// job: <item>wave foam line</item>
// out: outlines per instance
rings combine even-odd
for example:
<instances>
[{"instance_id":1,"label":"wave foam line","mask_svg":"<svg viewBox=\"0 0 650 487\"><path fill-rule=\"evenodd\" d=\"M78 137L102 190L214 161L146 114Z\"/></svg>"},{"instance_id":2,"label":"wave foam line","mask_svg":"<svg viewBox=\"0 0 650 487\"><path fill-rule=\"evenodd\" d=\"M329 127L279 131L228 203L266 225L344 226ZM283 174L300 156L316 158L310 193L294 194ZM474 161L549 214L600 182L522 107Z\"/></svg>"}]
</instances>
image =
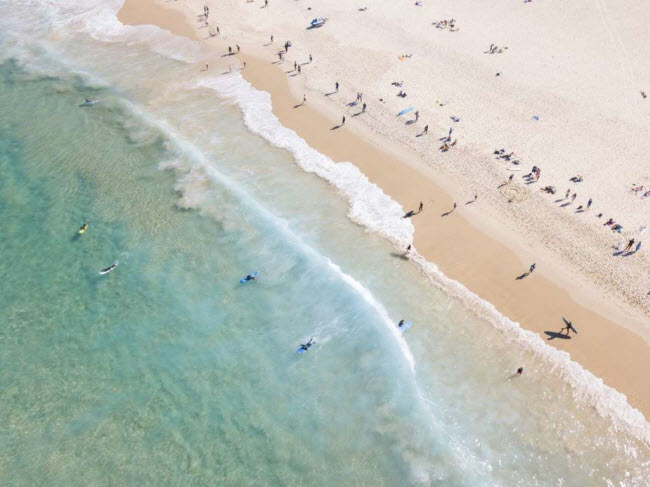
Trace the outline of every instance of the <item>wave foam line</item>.
<instances>
[{"instance_id":1,"label":"wave foam line","mask_svg":"<svg viewBox=\"0 0 650 487\"><path fill-rule=\"evenodd\" d=\"M391 319L386 309L365 286L344 271L330 259L309 245L291 229L287 220L276 215L260 203L239 184L235 182L215 167L197 146L175 131L166 121L155 118L131 102L124 100L123 102L131 112L140 118L146 123L159 129L167 138L171 147L176 151L190 157L194 163L204 169L209 176L236 197L241 206L247 206L266 220L270 222L274 229L278 230L303 253L318 261L322 262L353 290L380 316L382 321L391 331L396 338L396 342L412 373L415 373L415 360L406 342L397 329L395 321Z\"/></svg>"},{"instance_id":2,"label":"wave foam line","mask_svg":"<svg viewBox=\"0 0 650 487\"><path fill-rule=\"evenodd\" d=\"M520 324L501 314L493 304L481 298L457 281L451 279L441 272L436 265L428 261L414 249L411 252L411 260L422 273L426 275L429 281L451 297L457 299L478 316L506 334L509 338L551 366L551 372L557 373L572 389L574 398L578 401L590 404L600 416L609 419L618 428L636 437L650 445L650 425L641 412L629 404L625 395L613 388L605 384L603 380L592 373L570 358L570 354L547 344L534 332L522 328Z\"/></svg>"},{"instance_id":3,"label":"wave foam line","mask_svg":"<svg viewBox=\"0 0 650 487\"><path fill-rule=\"evenodd\" d=\"M275 146L287 150L293 155L296 162L306 172L315 173L338 189L345 197L349 204L348 217L355 222L401 246L407 246L413 239L414 228L410 220L400 218L404 213L403 208L373 183L355 166L348 162L335 163L332 159L312 148L294 131L282 125L273 113L269 94L255 89L237 73L233 75L200 79L194 86L211 89L228 99L234 100L243 112L244 123L251 132L261 136Z\"/></svg>"},{"instance_id":4,"label":"wave foam line","mask_svg":"<svg viewBox=\"0 0 650 487\"><path fill-rule=\"evenodd\" d=\"M375 185L355 166L347 162L337 164L311 147L293 131L283 126L273 113L269 94L255 89L238 74L226 77L200 79L195 86L215 90L222 96L234 101L243 113L244 121L250 131L263 137L275 146L289 150L293 154L297 164L308 172L313 172L331 183L347 198L350 206L349 216L351 220L388 239L396 248L401 249L412 243L414 230L410 222L401 218L403 212L402 207ZM623 430L650 445L650 425L641 412L630 405L625 395L606 385L602 380L571 359L569 354L547 344L535 333L525 329L499 312L493 304L482 299L458 282L447 277L432 263L413 250L410 257L419 270L435 285L449 296L458 300L496 328L502 331L522 347L552 366L552 370L571 386L575 399L592 405L599 415L612 421L615 427ZM410 350L392 322L386 320L401 346L404 345L410 357Z\"/></svg>"}]
</instances>

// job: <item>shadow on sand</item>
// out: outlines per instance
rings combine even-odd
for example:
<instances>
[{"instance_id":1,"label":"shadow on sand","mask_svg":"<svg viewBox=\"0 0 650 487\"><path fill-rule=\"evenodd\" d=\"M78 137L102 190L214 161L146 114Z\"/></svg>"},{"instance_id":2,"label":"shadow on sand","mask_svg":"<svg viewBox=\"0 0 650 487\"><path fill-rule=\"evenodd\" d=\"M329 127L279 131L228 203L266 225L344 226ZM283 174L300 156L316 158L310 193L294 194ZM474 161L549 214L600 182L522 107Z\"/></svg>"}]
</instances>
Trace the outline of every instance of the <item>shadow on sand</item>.
<instances>
[{"instance_id":1,"label":"shadow on sand","mask_svg":"<svg viewBox=\"0 0 650 487\"><path fill-rule=\"evenodd\" d=\"M550 331L545 331L544 333L550 337L546 340L552 340L558 338L567 340L572 338L569 336L561 333Z\"/></svg>"}]
</instances>

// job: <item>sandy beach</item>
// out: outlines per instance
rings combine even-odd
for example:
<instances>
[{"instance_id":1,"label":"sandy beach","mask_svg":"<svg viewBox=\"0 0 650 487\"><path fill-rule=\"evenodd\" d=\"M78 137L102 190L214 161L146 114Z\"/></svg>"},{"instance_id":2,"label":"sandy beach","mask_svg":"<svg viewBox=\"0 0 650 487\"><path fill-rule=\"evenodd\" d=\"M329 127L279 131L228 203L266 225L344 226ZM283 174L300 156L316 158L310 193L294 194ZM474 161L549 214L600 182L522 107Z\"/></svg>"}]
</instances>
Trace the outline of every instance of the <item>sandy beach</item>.
<instances>
[{"instance_id":1,"label":"sandy beach","mask_svg":"<svg viewBox=\"0 0 650 487\"><path fill-rule=\"evenodd\" d=\"M563 4L498 2L478 6L471 2L405 3L378 1L367 6L328 1L313 6L288 0L260 1L127 1L118 18L126 24L152 24L215 47L211 70L247 63L241 74L255 87L271 94L274 112L283 125L296 131L309 145L338 162L350 161L408 212L423 202L423 211L413 217L416 252L523 327L534 332L628 397L629 403L650 418L650 295L650 281L645 226L650 223L650 169L650 102L640 92L650 92L650 50L641 7L629 2L615 9L604 2ZM580 332L569 340L552 337L564 326L563 316L572 321ZM643 245L638 252L618 252L615 248L632 240ZM320 29L307 28L314 17L328 17ZM281 64L277 54L288 39L292 43ZM239 44L238 61L222 55ZM534 165L542 169L539 179L525 177ZM199 18L206 3L210 10L207 27ZM534 273L516 280L535 262ZM539 190L553 185L554 195ZM414 109L400 117L396 114L409 107ZM454 27L440 22L454 18ZM346 116L345 125L332 131ZM569 180L582 175L580 183Z\"/></svg>"}]
</instances>

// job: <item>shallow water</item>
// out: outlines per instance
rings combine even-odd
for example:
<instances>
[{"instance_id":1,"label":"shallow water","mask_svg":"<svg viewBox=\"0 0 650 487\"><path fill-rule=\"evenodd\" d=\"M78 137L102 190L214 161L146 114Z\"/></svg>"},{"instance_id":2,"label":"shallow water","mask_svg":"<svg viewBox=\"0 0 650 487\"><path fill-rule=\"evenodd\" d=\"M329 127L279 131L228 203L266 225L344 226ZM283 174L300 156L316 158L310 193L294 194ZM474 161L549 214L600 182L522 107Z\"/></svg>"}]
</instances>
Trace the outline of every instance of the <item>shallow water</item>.
<instances>
[{"instance_id":1,"label":"shallow water","mask_svg":"<svg viewBox=\"0 0 650 487\"><path fill-rule=\"evenodd\" d=\"M264 102L237 75L199 78L194 62L202 57L200 49L150 28L118 28L110 19L116 2L99 2L89 9L34 1L18 7L0 0L0 40L5 54L0 69L0 281L0 482L4 485L438 485L450 486L537 485L646 485L650 475L650 453L643 434L595 411L604 398L569 385L567 370L523 343L517 331L497 329L438 281L431 282L384 238L407 239L409 227L380 228L381 220L368 223L374 233L355 223L374 208L366 201L349 208L345 183L337 189L300 166L326 176L323 161L261 115ZM366 196L387 211L400 210L369 189ZM394 324L403 317L416 323L402 338ZM313 336L317 344L306 354L296 355L297 346ZM238 279L256 269L260 280L242 285ZM334 183L359 176L351 170L332 176ZM85 235L75 233L86 217L92 221ZM116 260L119 267L104 276L97 272ZM79 107L85 97L99 100L93 107ZM519 365L525 365L524 377L510 377ZM154 35L154 47L136 40ZM23 35L28 25L37 35Z\"/></svg>"}]
</instances>

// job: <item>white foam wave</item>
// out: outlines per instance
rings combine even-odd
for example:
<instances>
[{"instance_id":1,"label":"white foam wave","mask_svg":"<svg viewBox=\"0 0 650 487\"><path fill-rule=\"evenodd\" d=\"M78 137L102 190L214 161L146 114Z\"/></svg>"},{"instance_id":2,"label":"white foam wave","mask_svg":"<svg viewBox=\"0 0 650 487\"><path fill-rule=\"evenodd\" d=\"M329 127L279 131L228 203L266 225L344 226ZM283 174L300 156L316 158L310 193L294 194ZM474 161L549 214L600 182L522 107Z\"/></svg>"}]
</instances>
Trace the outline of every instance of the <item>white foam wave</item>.
<instances>
[{"instance_id":1,"label":"white foam wave","mask_svg":"<svg viewBox=\"0 0 650 487\"><path fill-rule=\"evenodd\" d=\"M356 291L369 305L375 309L382 319L383 323L393 335L403 354L406 358L410 366L412 372L415 372L415 360L408 346L394 320L391 319L386 309L374 296L371 292L360 283L347 274L342 271L340 267L328 259L328 264L340 277L340 278Z\"/></svg>"},{"instance_id":2,"label":"white foam wave","mask_svg":"<svg viewBox=\"0 0 650 487\"><path fill-rule=\"evenodd\" d=\"M436 265L428 261L415 250L411 254L411 260L428 278L431 282L451 297L462 302L477 315L503 332L513 341L532 353L551 366L551 370L571 386L574 398L578 401L593 406L599 415L608 419L617 427L638 438L650 445L650 426L643 414L628 403L626 396L615 389L606 385L602 379L596 376L571 359L569 354L547 344L535 333L525 329L518 323L501 314L493 304L482 299L458 282L449 278L440 271Z\"/></svg>"},{"instance_id":3,"label":"white foam wave","mask_svg":"<svg viewBox=\"0 0 650 487\"><path fill-rule=\"evenodd\" d=\"M401 207L350 163L336 163L311 147L293 131L283 126L272 112L270 97L267 93L256 90L236 73L227 77L204 79L197 82L195 86L214 89L221 95L236 102L242 111L246 125L252 132L261 135L275 146L289 150L301 167L322 177L338 188L348 200L350 206L349 217L355 222L387 238L397 249L402 249L413 241L413 228L411 222L401 218L403 211ZM505 333L514 341L550 365L552 370L571 386L575 399L593 406L600 416L610 419L616 427L650 444L650 425L640 411L630 406L625 395L606 385L603 381L571 359L569 354L548 345L536 334L522 327L499 312L494 305L482 299L458 282L448 278L433 264L414 251L411 255L414 263L434 284L448 295L457 299L482 318ZM381 304L377 302L366 288L357 291L376 308L396 338L409 362L414 368L414 361L408 346ZM360 283L348 282L353 288Z\"/></svg>"},{"instance_id":4,"label":"white foam wave","mask_svg":"<svg viewBox=\"0 0 650 487\"><path fill-rule=\"evenodd\" d=\"M200 206L201 197L196 195L205 193L201 191L196 191L196 184L202 185L206 174L235 196L242 206L247 206L254 212L270 222L275 230L282 232L286 239L307 255L315 260L323 263L345 283L364 299L367 304L380 316L383 324L387 326L397 339L396 341L403 356L409 365L411 372L415 373L415 361L408 345L395 326L395 320L391 319L386 309L365 286L344 271L327 257L319 253L292 230L288 222L271 211L259 202L239 184L234 181L218 169L205 155L198 147L175 130L164 120L159 119L141 109L130 101L123 100L124 105L135 115L151 126L157 127L167 137L169 150L182 154L192 161L190 173L183 178L177 186L177 190L184 190L188 185L193 187L193 197L184 196L181 203L185 209ZM165 161L162 167L169 168L178 168L181 163L177 161L173 162Z\"/></svg>"},{"instance_id":5,"label":"white foam wave","mask_svg":"<svg viewBox=\"0 0 650 487\"><path fill-rule=\"evenodd\" d=\"M238 72L228 76L201 78L194 86L215 90L224 97L234 100L242 110L245 124L251 132L260 135L277 147L285 149L291 152L297 164L306 171L314 173L329 182L343 194L349 203L348 215L351 220L390 240L398 245L405 246L412 241L414 229L410 220L400 218L404 213L403 208L373 183L355 166L348 162L336 163L328 157L312 148L294 131L282 126L272 111L270 94L255 89L238 74Z\"/></svg>"}]
</instances>

